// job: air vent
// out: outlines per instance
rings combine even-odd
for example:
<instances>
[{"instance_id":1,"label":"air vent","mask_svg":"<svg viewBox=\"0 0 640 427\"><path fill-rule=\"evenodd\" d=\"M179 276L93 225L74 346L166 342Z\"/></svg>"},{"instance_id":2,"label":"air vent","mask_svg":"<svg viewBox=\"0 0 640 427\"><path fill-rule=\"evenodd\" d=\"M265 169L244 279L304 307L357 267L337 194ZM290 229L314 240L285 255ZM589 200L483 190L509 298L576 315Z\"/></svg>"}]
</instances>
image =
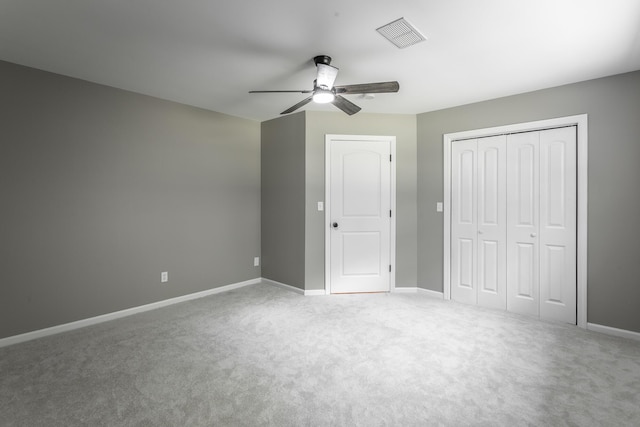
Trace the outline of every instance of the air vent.
<instances>
[{"instance_id":1,"label":"air vent","mask_svg":"<svg viewBox=\"0 0 640 427\"><path fill-rule=\"evenodd\" d=\"M419 31L403 18L394 21L381 27L377 28L377 31L384 37L400 49L413 45L426 40L426 37L422 35Z\"/></svg>"}]
</instances>

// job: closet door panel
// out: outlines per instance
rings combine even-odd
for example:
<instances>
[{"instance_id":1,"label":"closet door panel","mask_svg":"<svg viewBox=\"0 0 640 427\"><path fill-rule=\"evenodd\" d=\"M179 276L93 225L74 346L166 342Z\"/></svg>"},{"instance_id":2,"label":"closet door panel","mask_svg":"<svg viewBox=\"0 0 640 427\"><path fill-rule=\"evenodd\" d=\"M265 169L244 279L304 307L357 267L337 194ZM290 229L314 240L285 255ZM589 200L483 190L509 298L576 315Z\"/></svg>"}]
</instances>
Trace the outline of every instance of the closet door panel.
<instances>
[{"instance_id":1,"label":"closet door panel","mask_svg":"<svg viewBox=\"0 0 640 427\"><path fill-rule=\"evenodd\" d=\"M478 227L478 304L487 307L506 309L506 135L501 135L492 137L480 138L477 145L478 149L477 199L478 209L477 217Z\"/></svg>"},{"instance_id":2,"label":"closet door panel","mask_svg":"<svg viewBox=\"0 0 640 427\"><path fill-rule=\"evenodd\" d=\"M471 304L477 304L477 170L477 140L466 140L464 141L454 141L452 145L451 206L451 298L456 301Z\"/></svg>"},{"instance_id":3,"label":"closet door panel","mask_svg":"<svg viewBox=\"0 0 640 427\"><path fill-rule=\"evenodd\" d=\"M539 219L539 131L507 135L507 138L507 267L507 309L517 313L535 316L539 316L539 239L538 235Z\"/></svg>"},{"instance_id":4,"label":"closet door panel","mask_svg":"<svg viewBox=\"0 0 640 427\"><path fill-rule=\"evenodd\" d=\"M576 192L577 179L576 160L576 127L567 127L540 131L540 272L540 317L544 319L562 321L570 323L576 323Z\"/></svg>"}]
</instances>

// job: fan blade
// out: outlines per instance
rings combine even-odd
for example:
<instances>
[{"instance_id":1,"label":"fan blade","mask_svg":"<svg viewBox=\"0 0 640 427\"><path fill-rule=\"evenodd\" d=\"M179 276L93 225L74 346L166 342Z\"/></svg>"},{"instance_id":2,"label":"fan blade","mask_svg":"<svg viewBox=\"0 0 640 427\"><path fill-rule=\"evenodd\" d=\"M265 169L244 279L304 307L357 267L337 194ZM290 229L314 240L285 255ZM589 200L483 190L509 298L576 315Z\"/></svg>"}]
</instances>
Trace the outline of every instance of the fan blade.
<instances>
[{"instance_id":1,"label":"fan blade","mask_svg":"<svg viewBox=\"0 0 640 427\"><path fill-rule=\"evenodd\" d=\"M307 104L312 101L312 96L309 97L291 107L281 113L282 114L287 114L292 112Z\"/></svg>"},{"instance_id":2,"label":"fan blade","mask_svg":"<svg viewBox=\"0 0 640 427\"><path fill-rule=\"evenodd\" d=\"M361 110L361 108L345 98L339 95L336 95L334 100L332 104L344 112L349 115L353 115Z\"/></svg>"},{"instance_id":3,"label":"fan blade","mask_svg":"<svg viewBox=\"0 0 640 427\"><path fill-rule=\"evenodd\" d=\"M256 90L252 91L249 91L249 93L311 93L314 91L312 90Z\"/></svg>"},{"instance_id":4,"label":"fan blade","mask_svg":"<svg viewBox=\"0 0 640 427\"><path fill-rule=\"evenodd\" d=\"M396 81L392 81L388 82L371 83L337 86L335 87L336 93L343 94L356 94L379 93L390 93L399 91L399 83Z\"/></svg>"}]
</instances>

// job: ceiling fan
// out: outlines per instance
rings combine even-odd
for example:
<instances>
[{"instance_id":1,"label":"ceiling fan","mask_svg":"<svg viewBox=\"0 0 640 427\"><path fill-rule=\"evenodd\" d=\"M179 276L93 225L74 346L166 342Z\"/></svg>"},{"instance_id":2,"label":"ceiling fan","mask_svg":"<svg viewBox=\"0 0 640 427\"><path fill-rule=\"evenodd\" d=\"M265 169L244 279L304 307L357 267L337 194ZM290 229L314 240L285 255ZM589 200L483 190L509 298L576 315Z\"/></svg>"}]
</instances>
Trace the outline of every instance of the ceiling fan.
<instances>
[{"instance_id":1,"label":"ceiling fan","mask_svg":"<svg viewBox=\"0 0 640 427\"><path fill-rule=\"evenodd\" d=\"M324 55L320 55L313 58L315 64L317 68L317 75L312 90L263 90L251 91L248 93L311 93L312 95L289 108L280 114L286 114L290 113L313 101L317 103L331 103L338 108L349 115L357 113L361 108L340 95L361 94L388 93L398 92L399 88L399 83L395 81L336 86L334 84L339 69L330 65L331 61L331 57Z\"/></svg>"}]
</instances>

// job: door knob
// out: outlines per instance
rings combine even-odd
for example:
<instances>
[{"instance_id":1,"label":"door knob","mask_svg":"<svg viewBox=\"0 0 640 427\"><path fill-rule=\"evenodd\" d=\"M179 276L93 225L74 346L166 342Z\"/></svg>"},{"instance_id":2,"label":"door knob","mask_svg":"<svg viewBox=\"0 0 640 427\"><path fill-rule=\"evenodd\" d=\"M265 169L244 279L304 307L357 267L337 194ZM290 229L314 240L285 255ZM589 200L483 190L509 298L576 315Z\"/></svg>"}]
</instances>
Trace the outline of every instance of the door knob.
<instances>
[{"instance_id":1,"label":"door knob","mask_svg":"<svg viewBox=\"0 0 640 427\"><path fill-rule=\"evenodd\" d=\"M532 237L536 237L537 234L535 233L531 233L530 236Z\"/></svg>"},{"instance_id":2,"label":"door knob","mask_svg":"<svg viewBox=\"0 0 640 427\"><path fill-rule=\"evenodd\" d=\"M338 228L338 224L337 222L333 222L332 225L332 227L336 229Z\"/></svg>"},{"instance_id":3,"label":"door knob","mask_svg":"<svg viewBox=\"0 0 640 427\"><path fill-rule=\"evenodd\" d=\"M484 231L480 230L479 229L478 234L482 235L480 234L483 234L483 232Z\"/></svg>"}]
</instances>

